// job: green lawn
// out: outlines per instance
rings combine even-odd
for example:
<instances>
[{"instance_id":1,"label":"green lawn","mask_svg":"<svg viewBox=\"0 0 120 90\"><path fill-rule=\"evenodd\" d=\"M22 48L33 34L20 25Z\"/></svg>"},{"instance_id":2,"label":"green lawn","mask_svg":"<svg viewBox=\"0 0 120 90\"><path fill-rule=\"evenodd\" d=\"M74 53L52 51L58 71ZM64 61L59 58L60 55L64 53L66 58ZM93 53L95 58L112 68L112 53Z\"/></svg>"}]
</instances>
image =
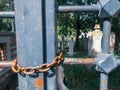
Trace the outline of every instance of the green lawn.
<instances>
[{"instance_id":1,"label":"green lawn","mask_svg":"<svg viewBox=\"0 0 120 90\"><path fill-rule=\"evenodd\" d=\"M63 65L64 69L65 76L65 80L64 82L66 85L70 90L101 90L99 89L100 87L100 73L95 70L95 66L89 65ZM112 72L109 74L109 82L108 86L109 90L120 90L120 67L117 68ZM87 55L79 53L75 54L72 57L87 57ZM68 54L64 54L65 57L71 57ZM118 53L115 55L118 59L120 54L118 54Z\"/></svg>"}]
</instances>

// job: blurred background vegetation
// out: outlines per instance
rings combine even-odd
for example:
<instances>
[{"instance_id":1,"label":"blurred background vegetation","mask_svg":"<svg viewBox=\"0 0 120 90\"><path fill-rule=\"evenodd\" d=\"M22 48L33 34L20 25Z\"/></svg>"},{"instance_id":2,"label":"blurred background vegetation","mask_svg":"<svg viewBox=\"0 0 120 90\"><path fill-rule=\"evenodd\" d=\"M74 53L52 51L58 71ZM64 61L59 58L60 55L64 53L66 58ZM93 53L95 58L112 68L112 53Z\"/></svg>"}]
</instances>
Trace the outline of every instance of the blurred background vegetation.
<instances>
[{"instance_id":1,"label":"blurred background vegetation","mask_svg":"<svg viewBox=\"0 0 120 90\"><path fill-rule=\"evenodd\" d=\"M14 24L14 19L8 18L0 18L0 31L3 32L7 32L12 31L13 27L14 29L14 25L13 22ZM0 0L0 11L13 11L14 9L14 0Z\"/></svg>"}]
</instances>

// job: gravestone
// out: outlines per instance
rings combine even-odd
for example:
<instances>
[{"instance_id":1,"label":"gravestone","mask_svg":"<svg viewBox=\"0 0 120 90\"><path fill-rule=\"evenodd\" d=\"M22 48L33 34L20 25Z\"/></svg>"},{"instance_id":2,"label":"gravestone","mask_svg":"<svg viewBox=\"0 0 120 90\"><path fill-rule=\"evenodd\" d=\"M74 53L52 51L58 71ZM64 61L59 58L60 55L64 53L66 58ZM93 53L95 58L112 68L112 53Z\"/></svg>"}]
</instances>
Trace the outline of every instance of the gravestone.
<instances>
[{"instance_id":1,"label":"gravestone","mask_svg":"<svg viewBox=\"0 0 120 90\"><path fill-rule=\"evenodd\" d=\"M100 27L97 23L94 28L96 30L92 31L92 36L91 34L92 38L92 45L91 52L91 56L94 57L99 53L102 53L101 43L103 34L101 30L100 31Z\"/></svg>"},{"instance_id":2,"label":"gravestone","mask_svg":"<svg viewBox=\"0 0 120 90\"><path fill-rule=\"evenodd\" d=\"M110 35L110 53L113 53L114 51L115 42L115 38L116 36L114 32L111 32Z\"/></svg>"},{"instance_id":3,"label":"gravestone","mask_svg":"<svg viewBox=\"0 0 120 90\"><path fill-rule=\"evenodd\" d=\"M87 51L88 49L88 38L86 32L83 39L83 45L84 51Z\"/></svg>"},{"instance_id":4,"label":"gravestone","mask_svg":"<svg viewBox=\"0 0 120 90\"><path fill-rule=\"evenodd\" d=\"M92 31L88 32L88 39L89 37L88 42L88 55L91 56L97 56L95 55L102 52L101 43L102 38L101 40L102 37L102 31L98 30L100 31L96 31L96 30L92 32L90 32ZM115 40L115 34L116 33L112 32L110 34L110 53L113 53L114 52ZM99 37L97 39L97 32L98 34Z\"/></svg>"},{"instance_id":5,"label":"gravestone","mask_svg":"<svg viewBox=\"0 0 120 90\"><path fill-rule=\"evenodd\" d=\"M95 54L102 53L101 43L102 37L102 31L98 30L96 30L92 32L92 56L96 57L95 56L97 55Z\"/></svg>"},{"instance_id":6,"label":"gravestone","mask_svg":"<svg viewBox=\"0 0 120 90\"><path fill-rule=\"evenodd\" d=\"M87 35L88 35L88 56L91 56L92 42L92 31L89 31Z\"/></svg>"},{"instance_id":7,"label":"gravestone","mask_svg":"<svg viewBox=\"0 0 120 90\"><path fill-rule=\"evenodd\" d=\"M61 44L61 48L63 52L64 50L64 36L62 36Z\"/></svg>"},{"instance_id":8,"label":"gravestone","mask_svg":"<svg viewBox=\"0 0 120 90\"><path fill-rule=\"evenodd\" d=\"M72 56L74 52L74 43L73 38L72 36L69 42L69 55Z\"/></svg>"},{"instance_id":9,"label":"gravestone","mask_svg":"<svg viewBox=\"0 0 120 90\"><path fill-rule=\"evenodd\" d=\"M84 52L85 48L84 46L86 42L84 42L86 38L85 37L85 33L82 32L80 36L79 37L79 47L82 52L83 50Z\"/></svg>"}]
</instances>

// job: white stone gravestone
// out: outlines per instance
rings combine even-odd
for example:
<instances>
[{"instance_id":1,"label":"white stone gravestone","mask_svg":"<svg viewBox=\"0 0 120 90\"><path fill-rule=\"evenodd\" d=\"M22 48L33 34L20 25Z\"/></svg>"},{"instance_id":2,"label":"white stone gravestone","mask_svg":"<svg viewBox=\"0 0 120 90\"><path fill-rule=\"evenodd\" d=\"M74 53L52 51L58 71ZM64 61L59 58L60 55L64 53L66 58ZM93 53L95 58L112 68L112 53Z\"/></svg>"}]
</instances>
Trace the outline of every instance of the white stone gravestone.
<instances>
[{"instance_id":1,"label":"white stone gravestone","mask_svg":"<svg viewBox=\"0 0 120 90\"><path fill-rule=\"evenodd\" d=\"M91 54L94 58L98 53L102 53L102 49L101 44L103 34L101 30L100 31L100 27L99 24L96 24L94 28L96 30L92 31L92 36L91 34L92 38L92 43Z\"/></svg>"},{"instance_id":2,"label":"white stone gravestone","mask_svg":"<svg viewBox=\"0 0 120 90\"><path fill-rule=\"evenodd\" d=\"M72 56L74 52L74 43L73 38L72 36L69 42L69 55Z\"/></svg>"}]
</instances>

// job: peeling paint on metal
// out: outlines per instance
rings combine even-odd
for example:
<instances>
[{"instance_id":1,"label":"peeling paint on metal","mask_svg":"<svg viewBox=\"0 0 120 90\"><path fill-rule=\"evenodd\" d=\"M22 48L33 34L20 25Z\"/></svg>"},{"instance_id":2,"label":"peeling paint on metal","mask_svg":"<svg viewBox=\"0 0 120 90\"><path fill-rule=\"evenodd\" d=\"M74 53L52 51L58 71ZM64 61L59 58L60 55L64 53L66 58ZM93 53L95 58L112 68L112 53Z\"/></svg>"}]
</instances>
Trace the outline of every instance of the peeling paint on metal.
<instances>
[{"instance_id":1,"label":"peeling paint on metal","mask_svg":"<svg viewBox=\"0 0 120 90\"><path fill-rule=\"evenodd\" d=\"M107 84L107 80L104 80L103 83L105 86Z\"/></svg>"},{"instance_id":2,"label":"peeling paint on metal","mask_svg":"<svg viewBox=\"0 0 120 90\"><path fill-rule=\"evenodd\" d=\"M34 84L34 86L43 90L44 90L44 81L42 77L40 78L35 79Z\"/></svg>"}]
</instances>

